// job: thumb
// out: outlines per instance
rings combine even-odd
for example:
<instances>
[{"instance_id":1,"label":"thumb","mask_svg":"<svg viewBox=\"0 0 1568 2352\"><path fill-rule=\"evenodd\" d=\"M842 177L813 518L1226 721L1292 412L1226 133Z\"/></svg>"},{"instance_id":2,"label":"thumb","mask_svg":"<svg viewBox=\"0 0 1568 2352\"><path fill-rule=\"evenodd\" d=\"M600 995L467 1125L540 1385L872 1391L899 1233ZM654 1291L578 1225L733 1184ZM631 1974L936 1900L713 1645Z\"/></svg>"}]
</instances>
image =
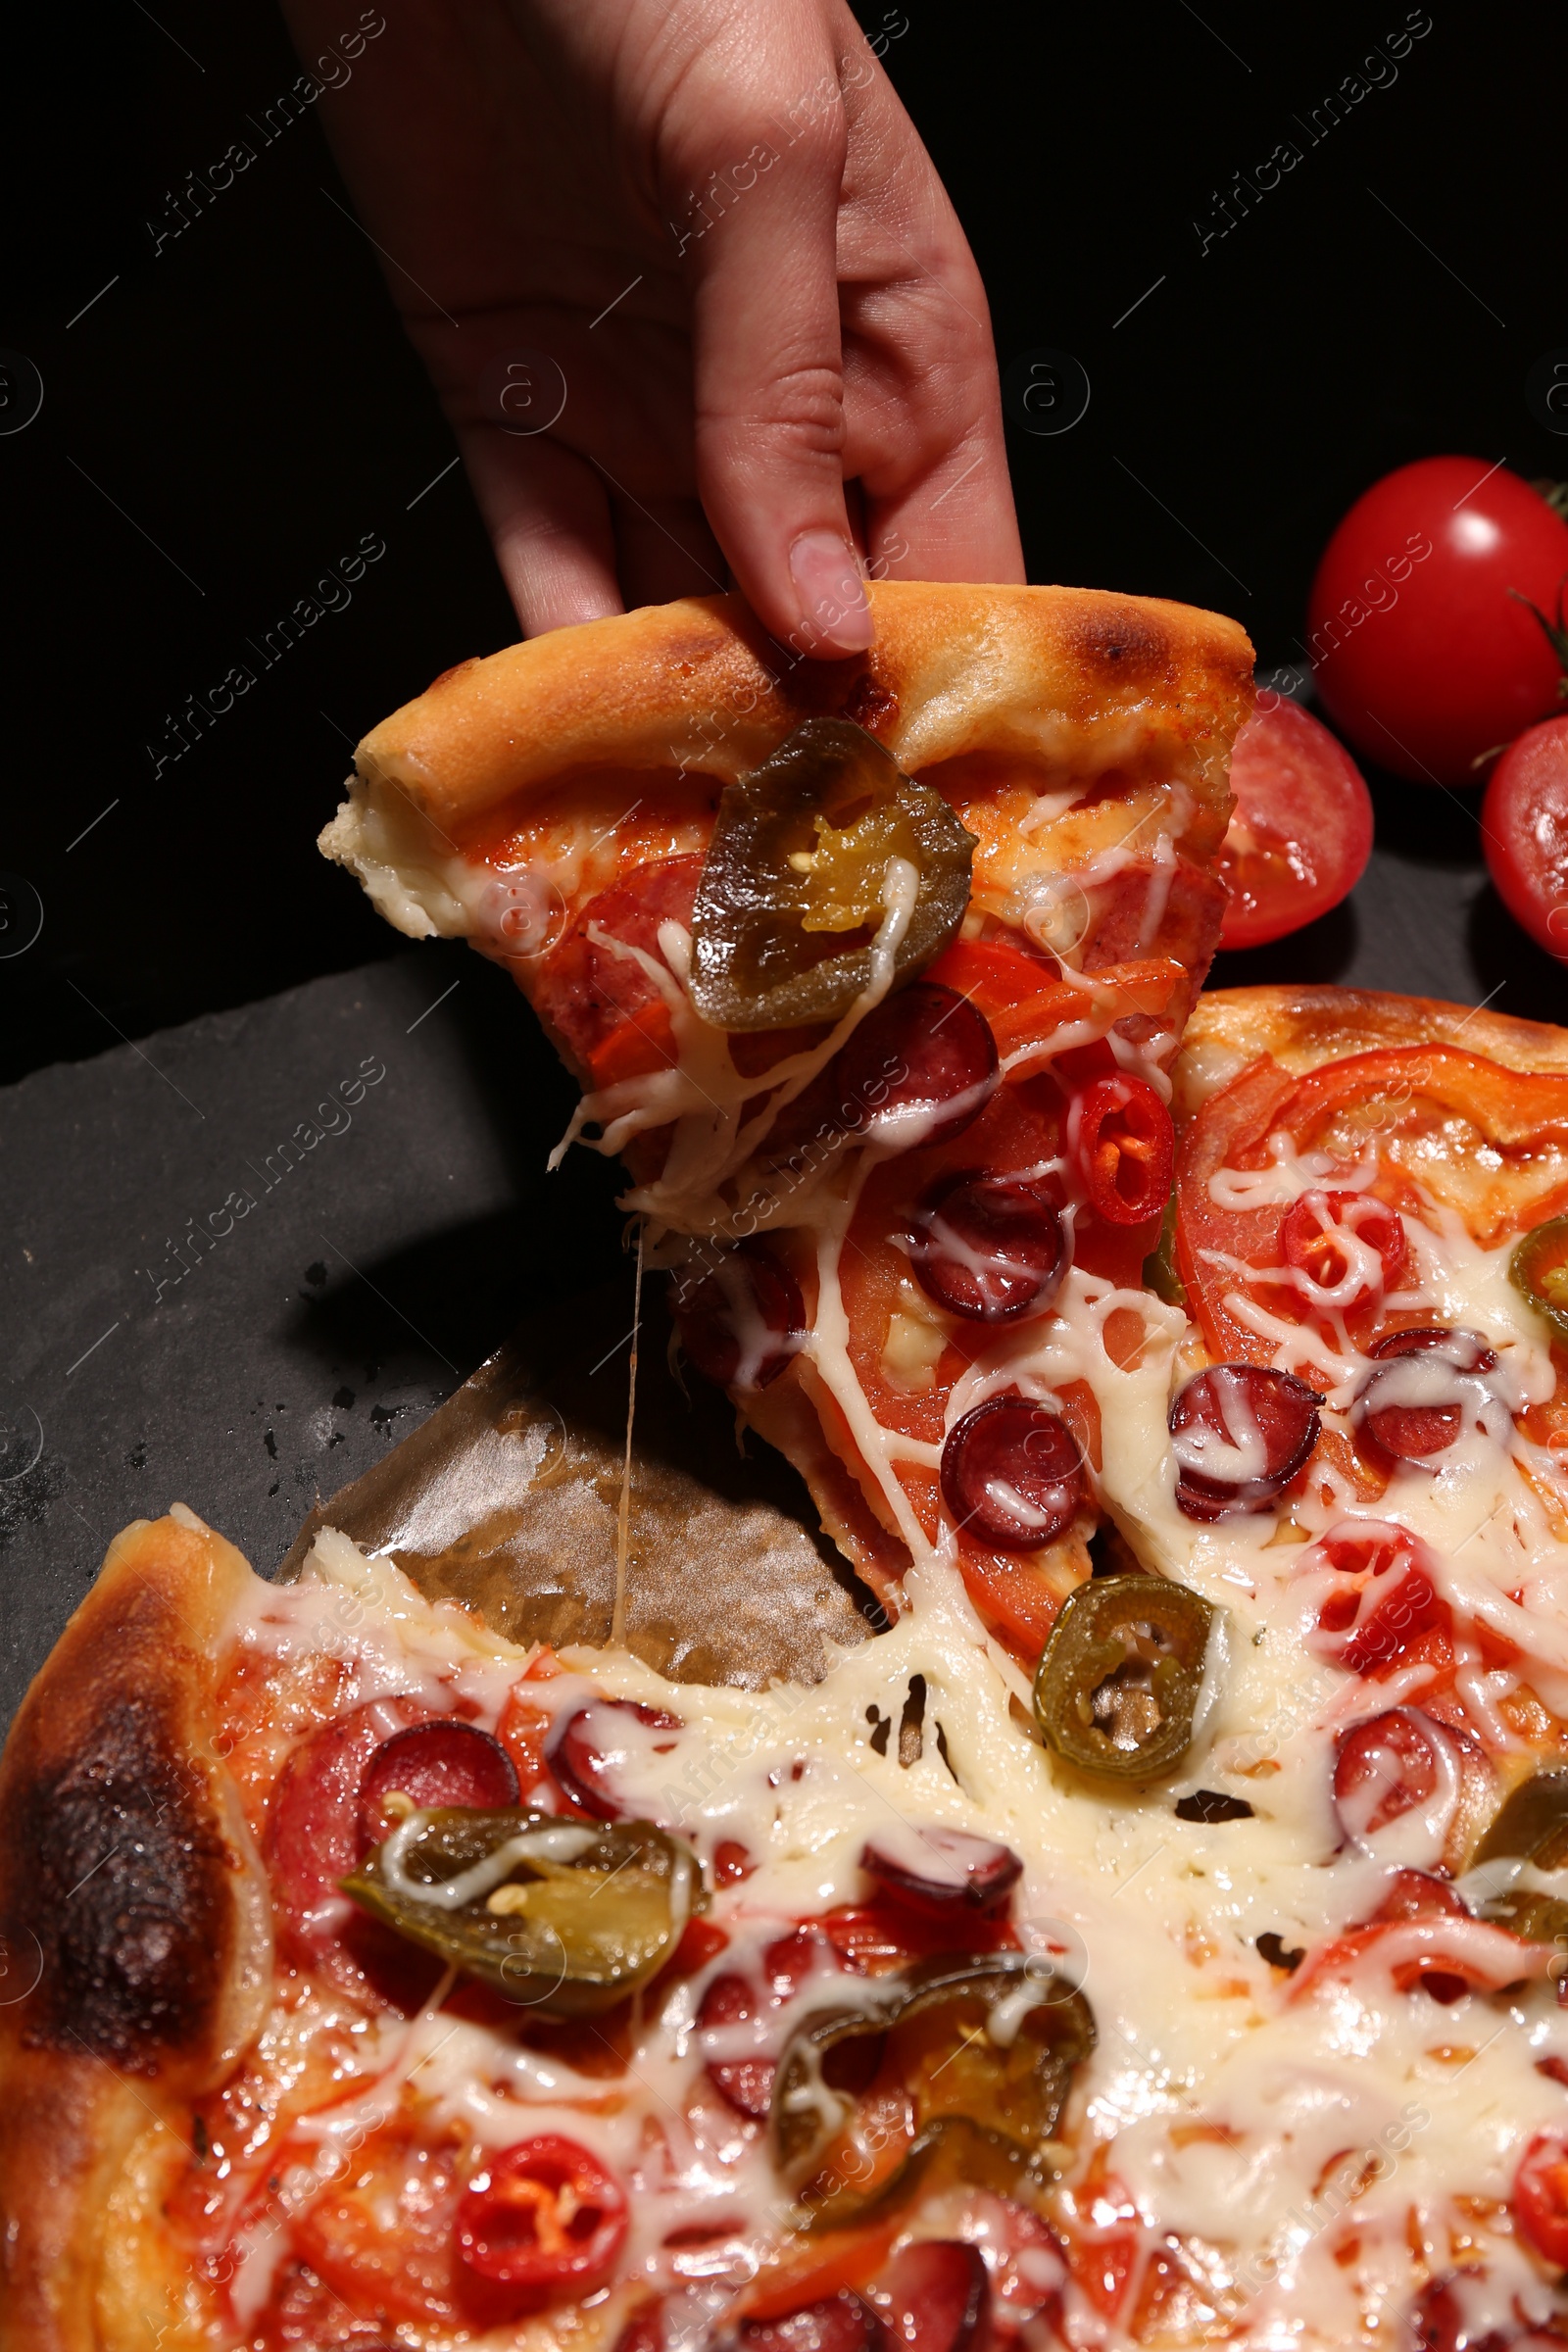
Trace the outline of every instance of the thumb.
<instances>
[{"instance_id":1,"label":"thumb","mask_svg":"<svg viewBox=\"0 0 1568 2352\"><path fill-rule=\"evenodd\" d=\"M847 133L841 92L831 72L787 121L776 118L741 161L710 175L701 198L688 201L689 239L681 257L695 271L693 310L697 486L710 523L739 587L771 632L804 654L832 658L867 648L875 634L847 511L843 473L844 406L835 237Z\"/></svg>"}]
</instances>

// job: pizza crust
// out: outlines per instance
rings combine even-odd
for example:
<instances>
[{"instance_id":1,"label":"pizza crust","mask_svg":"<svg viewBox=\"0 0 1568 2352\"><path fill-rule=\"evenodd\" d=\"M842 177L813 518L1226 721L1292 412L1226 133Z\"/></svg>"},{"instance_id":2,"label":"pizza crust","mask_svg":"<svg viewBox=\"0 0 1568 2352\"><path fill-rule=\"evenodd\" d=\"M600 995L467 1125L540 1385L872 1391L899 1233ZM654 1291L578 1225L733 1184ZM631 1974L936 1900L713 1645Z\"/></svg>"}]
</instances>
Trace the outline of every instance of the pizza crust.
<instances>
[{"instance_id":1,"label":"pizza crust","mask_svg":"<svg viewBox=\"0 0 1568 2352\"><path fill-rule=\"evenodd\" d=\"M1447 1044L1517 1071L1568 1072L1568 1031L1551 1025L1433 999L1325 985L1266 986L1206 992L1200 998L1188 1025L1174 1073L1177 1115L1189 1115L1251 1062L1266 1054L1297 1074L1366 1052Z\"/></svg>"},{"instance_id":2,"label":"pizza crust","mask_svg":"<svg viewBox=\"0 0 1568 2352\"><path fill-rule=\"evenodd\" d=\"M219 2081L262 2025L273 1984L268 1884L220 1755L213 1700L213 1656L224 1619L252 1577L243 1556L178 1504L169 1518L134 1524L112 1544L99 1576L27 1692L0 1763L0 1932L9 1969L33 1976L31 1986L0 2008L0 2210L8 2219L0 2253L0 2345L4 2352L95 2352L104 2342L95 2309L109 2197L134 2139Z\"/></svg>"},{"instance_id":3,"label":"pizza crust","mask_svg":"<svg viewBox=\"0 0 1568 2352\"><path fill-rule=\"evenodd\" d=\"M447 833L576 768L670 769L730 782L760 762L807 716L842 712L877 734L908 773L986 752L1051 766L1095 735L1107 764L1156 763L1195 795L1191 836L1181 846L1201 857L1217 847L1228 812L1227 751L1251 696L1252 649L1238 623L1180 605L1091 590L878 582L867 584L878 639L867 654L830 662L800 661L770 639L739 596L692 598L553 632L453 668L366 736L356 756L356 800L378 784ZM346 810L322 842L327 854L353 865L357 829Z\"/></svg>"}]
</instances>

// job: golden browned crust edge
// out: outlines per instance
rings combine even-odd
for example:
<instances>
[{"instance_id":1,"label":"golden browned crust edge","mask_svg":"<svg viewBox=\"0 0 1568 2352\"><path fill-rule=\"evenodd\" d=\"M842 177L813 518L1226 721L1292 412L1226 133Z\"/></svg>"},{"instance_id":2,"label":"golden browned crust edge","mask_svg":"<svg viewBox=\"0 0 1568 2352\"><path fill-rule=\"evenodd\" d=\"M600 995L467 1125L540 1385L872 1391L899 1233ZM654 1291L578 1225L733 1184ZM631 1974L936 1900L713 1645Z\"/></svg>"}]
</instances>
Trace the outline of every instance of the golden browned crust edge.
<instances>
[{"instance_id":1,"label":"golden browned crust edge","mask_svg":"<svg viewBox=\"0 0 1568 2352\"><path fill-rule=\"evenodd\" d=\"M0 2011L0 2347L5 2352L96 2352L95 2297L108 2195L134 2135L220 2078L257 2029L272 1984L265 1885L216 1744L211 1660L224 1619L252 1574L239 1552L187 1514L133 1525L112 1544L99 1576L29 1689L0 1759L0 1936L15 1990Z\"/></svg>"},{"instance_id":2,"label":"golden browned crust edge","mask_svg":"<svg viewBox=\"0 0 1568 2352\"><path fill-rule=\"evenodd\" d=\"M1289 1070L1302 1072L1366 1052L1449 1044L1518 1071L1568 1072L1568 1031L1552 1025L1428 998L1322 984L1263 986L1204 992L1190 1017L1175 1074L1177 1110L1188 1113L1249 1063L1267 1053Z\"/></svg>"},{"instance_id":3,"label":"golden browned crust edge","mask_svg":"<svg viewBox=\"0 0 1568 2352\"><path fill-rule=\"evenodd\" d=\"M899 582L868 584L878 640L869 653L832 663L800 660L769 638L739 596L688 599L553 632L455 668L367 735L356 757L362 781L393 785L440 827L454 826L565 771L588 764L683 769L731 779L759 762L807 715L845 710L875 729L906 769L919 770L977 750L1050 759L1063 730L1105 730L1105 740L1169 754L1170 766L1223 830L1228 747L1251 701L1252 649L1235 621L1174 603L1090 590Z\"/></svg>"}]
</instances>

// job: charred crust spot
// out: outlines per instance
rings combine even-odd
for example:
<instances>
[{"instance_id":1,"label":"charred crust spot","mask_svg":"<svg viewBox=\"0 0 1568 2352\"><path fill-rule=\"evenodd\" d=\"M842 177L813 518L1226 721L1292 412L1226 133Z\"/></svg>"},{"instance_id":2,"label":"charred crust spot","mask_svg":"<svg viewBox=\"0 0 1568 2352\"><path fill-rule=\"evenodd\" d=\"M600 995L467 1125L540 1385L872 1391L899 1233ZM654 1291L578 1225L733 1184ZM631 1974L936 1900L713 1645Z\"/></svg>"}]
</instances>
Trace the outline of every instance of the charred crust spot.
<instances>
[{"instance_id":1,"label":"charred crust spot","mask_svg":"<svg viewBox=\"0 0 1568 2352\"><path fill-rule=\"evenodd\" d=\"M1068 650L1090 675L1124 680L1151 680L1164 677L1173 666L1174 649L1165 631L1149 615L1129 607L1108 609L1098 608L1073 616Z\"/></svg>"},{"instance_id":2,"label":"charred crust spot","mask_svg":"<svg viewBox=\"0 0 1568 2352\"><path fill-rule=\"evenodd\" d=\"M125 1692L112 1698L69 1761L40 1768L15 1795L18 1812L6 1830L12 1902L3 1930L15 1942L36 1937L43 1970L26 2009L23 2039L30 2046L70 2052L85 2049L122 2072L152 2074L167 2050L198 2044L212 2024L231 1936L230 1859L208 1799L206 1771L186 1758L166 1697Z\"/></svg>"},{"instance_id":3,"label":"charred crust spot","mask_svg":"<svg viewBox=\"0 0 1568 2352\"><path fill-rule=\"evenodd\" d=\"M439 673L431 682L426 692L433 693L479 665L479 657L470 657Z\"/></svg>"},{"instance_id":4,"label":"charred crust spot","mask_svg":"<svg viewBox=\"0 0 1568 2352\"><path fill-rule=\"evenodd\" d=\"M896 726L899 714L898 698L867 673L863 673L854 683L839 714L875 736L884 733Z\"/></svg>"}]
</instances>

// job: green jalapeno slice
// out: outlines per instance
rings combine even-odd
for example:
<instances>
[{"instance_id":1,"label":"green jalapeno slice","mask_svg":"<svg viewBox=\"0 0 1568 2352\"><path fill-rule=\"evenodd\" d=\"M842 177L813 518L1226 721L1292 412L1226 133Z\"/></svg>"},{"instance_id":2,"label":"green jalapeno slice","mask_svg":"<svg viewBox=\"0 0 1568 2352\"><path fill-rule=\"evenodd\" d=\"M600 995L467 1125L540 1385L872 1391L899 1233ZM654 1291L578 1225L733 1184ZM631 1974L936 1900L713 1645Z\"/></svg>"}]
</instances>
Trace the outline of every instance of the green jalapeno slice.
<instances>
[{"instance_id":1,"label":"green jalapeno slice","mask_svg":"<svg viewBox=\"0 0 1568 2352\"><path fill-rule=\"evenodd\" d=\"M940 1956L913 1969L893 1988L863 2006L821 2011L806 2020L785 2051L775 2082L768 2127L775 2165L796 2198L796 2217L805 2228L833 2228L888 2208L929 2181L933 2166L1011 2195L1031 2194L1051 2176L1054 2135L1074 2069L1095 2046L1095 2023L1085 1998L1039 1961L1016 1952L974 1957ZM902 2111L903 2129L889 2132L887 2116Z\"/></svg>"},{"instance_id":2,"label":"green jalapeno slice","mask_svg":"<svg viewBox=\"0 0 1568 2352\"><path fill-rule=\"evenodd\" d=\"M1155 1249L1144 1261L1143 1276L1145 1284L1165 1303L1181 1307L1187 1306L1187 1292L1178 1270L1176 1237L1177 1197L1173 1191L1166 1203L1159 1236Z\"/></svg>"},{"instance_id":3,"label":"green jalapeno slice","mask_svg":"<svg viewBox=\"0 0 1568 2352\"><path fill-rule=\"evenodd\" d=\"M1037 1671L1033 1706L1048 1744L1064 1759L1087 1771L1134 1781L1166 1776L1180 1763L1190 1743L1214 1613L1202 1596L1163 1577L1136 1574L1094 1579L1073 1589L1062 1605Z\"/></svg>"},{"instance_id":4,"label":"green jalapeno slice","mask_svg":"<svg viewBox=\"0 0 1568 2352\"><path fill-rule=\"evenodd\" d=\"M706 1904L699 1866L688 1848L648 1823L588 1824L522 1808L415 1810L342 1884L344 1891L372 1916L447 1962L547 2017L595 2015L647 1982L674 1951L691 1911Z\"/></svg>"},{"instance_id":5,"label":"green jalapeno slice","mask_svg":"<svg viewBox=\"0 0 1568 2352\"><path fill-rule=\"evenodd\" d=\"M1472 1866L1501 1858L1520 1859L1550 1871L1568 1863L1568 1768L1539 1771L1512 1791L1489 1826L1476 1851Z\"/></svg>"},{"instance_id":6,"label":"green jalapeno slice","mask_svg":"<svg viewBox=\"0 0 1568 2352\"><path fill-rule=\"evenodd\" d=\"M1512 1887L1480 1905L1477 1916L1527 1941L1553 1943L1568 1936L1568 1901L1540 1891Z\"/></svg>"},{"instance_id":7,"label":"green jalapeno slice","mask_svg":"<svg viewBox=\"0 0 1568 2352\"><path fill-rule=\"evenodd\" d=\"M895 955L895 978L902 981L924 967L955 935L967 908L974 839L937 791L905 775L875 738L847 719L806 720L763 764L724 788L694 905L692 995L702 1018L727 1031L760 1031L835 1020L848 1010L873 974L869 939L884 919L889 861L904 858L918 876L914 907Z\"/></svg>"},{"instance_id":8,"label":"green jalapeno slice","mask_svg":"<svg viewBox=\"0 0 1568 2352\"><path fill-rule=\"evenodd\" d=\"M1533 1230L1516 1245L1509 1262L1509 1281L1546 1321L1556 1337L1568 1342L1568 1216L1559 1216Z\"/></svg>"}]
</instances>

